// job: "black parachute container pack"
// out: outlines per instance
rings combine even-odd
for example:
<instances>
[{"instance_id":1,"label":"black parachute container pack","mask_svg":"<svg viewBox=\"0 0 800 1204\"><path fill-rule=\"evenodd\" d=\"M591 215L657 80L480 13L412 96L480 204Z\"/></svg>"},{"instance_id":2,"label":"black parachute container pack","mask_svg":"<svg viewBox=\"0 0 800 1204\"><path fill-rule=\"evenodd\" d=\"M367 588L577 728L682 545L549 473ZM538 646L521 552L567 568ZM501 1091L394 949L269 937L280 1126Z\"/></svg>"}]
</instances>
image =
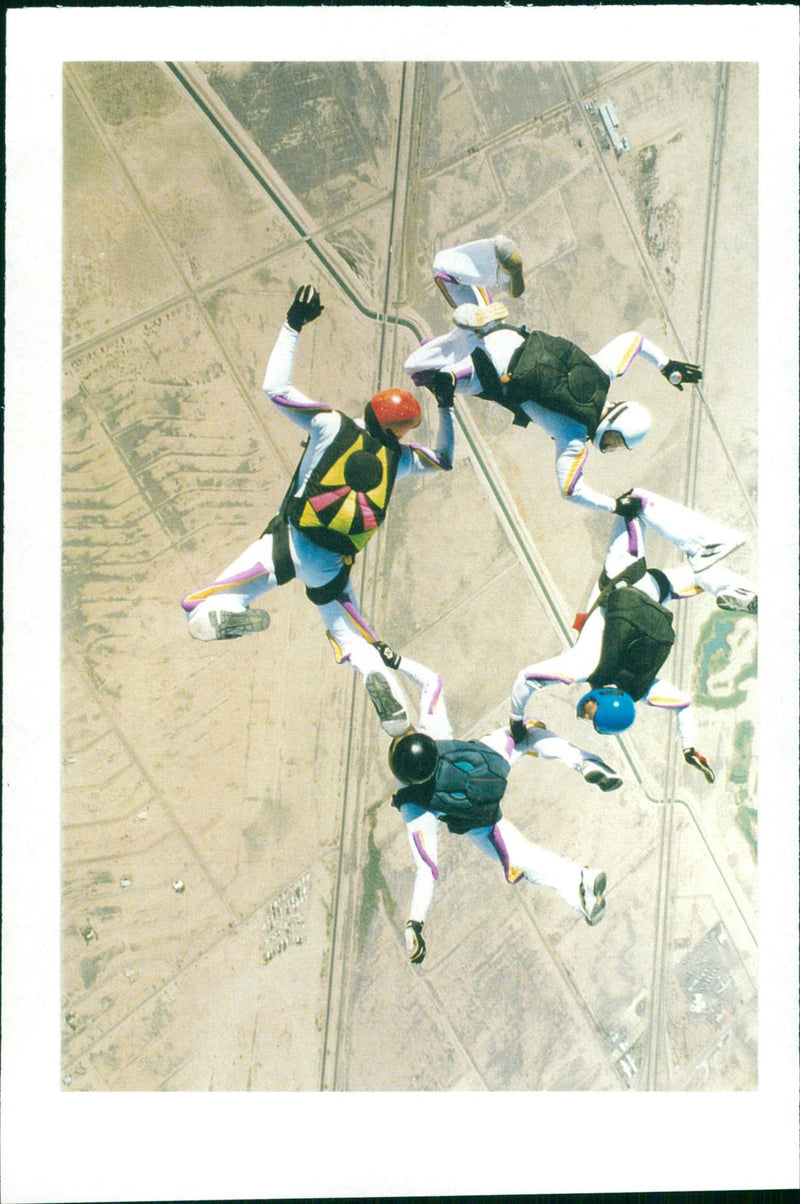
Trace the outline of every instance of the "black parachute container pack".
<instances>
[{"instance_id":1,"label":"black parachute container pack","mask_svg":"<svg viewBox=\"0 0 800 1204\"><path fill-rule=\"evenodd\" d=\"M434 777L422 784L404 786L393 796L392 805L399 808L403 803L415 803L430 810L443 813L443 821L451 832L462 834L479 827L494 825L502 816L500 802L506 790L509 765L505 758L480 741L439 740L437 744L439 759Z\"/></svg>"},{"instance_id":2,"label":"black parachute container pack","mask_svg":"<svg viewBox=\"0 0 800 1204\"><path fill-rule=\"evenodd\" d=\"M505 398L516 407L528 399L547 409L573 419L586 426L590 438L594 436L604 408L610 383L609 378L583 350L569 340L537 330L529 333L524 343L513 354L508 366L508 380L504 387Z\"/></svg>"},{"instance_id":3,"label":"black parachute container pack","mask_svg":"<svg viewBox=\"0 0 800 1204\"><path fill-rule=\"evenodd\" d=\"M297 476L293 481L282 507L291 522L314 543L344 555L358 553L384 520L391 495L402 450L397 438L390 432L383 432L375 423L375 432L364 428L342 413L339 431L310 474L301 497L293 497ZM375 473L373 480L362 484L351 478L351 468L360 461L374 461Z\"/></svg>"},{"instance_id":4,"label":"black parachute container pack","mask_svg":"<svg viewBox=\"0 0 800 1204\"><path fill-rule=\"evenodd\" d=\"M640 700L647 692L668 656L675 641L672 613L662 605L632 586L647 571L645 561L641 559L611 581L601 579L601 593L594 605L605 605L605 623L599 664L588 679L592 688L613 684L626 691L634 701Z\"/></svg>"}]
</instances>

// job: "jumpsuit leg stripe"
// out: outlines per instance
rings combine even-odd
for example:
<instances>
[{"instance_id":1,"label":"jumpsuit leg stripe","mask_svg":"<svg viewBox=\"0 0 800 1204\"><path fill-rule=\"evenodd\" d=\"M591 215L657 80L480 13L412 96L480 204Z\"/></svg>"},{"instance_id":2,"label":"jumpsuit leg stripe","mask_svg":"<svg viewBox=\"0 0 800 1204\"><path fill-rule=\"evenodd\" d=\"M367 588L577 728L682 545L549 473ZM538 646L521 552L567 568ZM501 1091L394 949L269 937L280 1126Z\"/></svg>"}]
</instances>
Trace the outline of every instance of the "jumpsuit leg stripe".
<instances>
[{"instance_id":1,"label":"jumpsuit leg stripe","mask_svg":"<svg viewBox=\"0 0 800 1204\"><path fill-rule=\"evenodd\" d=\"M425 849L421 832L417 831L413 834L414 844L420 857L429 868L434 881L438 880L439 876L439 872L437 864L432 860Z\"/></svg>"},{"instance_id":2,"label":"jumpsuit leg stripe","mask_svg":"<svg viewBox=\"0 0 800 1204\"><path fill-rule=\"evenodd\" d=\"M343 601L341 604L344 609L353 623L362 635L371 643L376 643L378 638L375 633L371 630L366 621L351 601Z\"/></svg>"},{"instance_id":3,"label":"jumpsuit leg stripe","mask_svg":"<svg viewBox=\"0 0 800 1204\"><path fill-rule=\"evenodd\" d=\"M329 630L326 629L326 635L333 649L335 661L338 665L350 662L350 654L344 654L343 650L338 642L334 637Z\"/></svg>"},{"instance_id":4,"label":"jumpsuit leg stripe","mask_svg":"<svg viewBox=\"0 0 800 1204\"><path fill-rule=\"evenodd\" d=\"M695 585L684 590L676 592L673 588L669 598L679 600L684 600L703 592L702 587Z\"/></svg>"},{"instance_id":5,"label":"jumpsuit leg stripe","mask_svg":"<svg viewBox=\"0 0 800 1204\"><path fill-rule=\"evenodd\" d=\"M437 703L441 695L443 686L443 679L439 674L437 686L428 704L427 713L432 715L435 709Z\"/></svg>"},{"instance_id":6,"label":"jumpsuit leg stripe","mask_svg":"<svg viewBox=\"0 0 800 1204\"><path fill-rule=\"evenodd\" d=\"M688 701L683 701L677 702L673 699L667 697L649 696L647 700L648 705L654 706L659 708L678 711L683 710L690 705Z\"/></svg>"},{"instance_id":7,"label":"jumpsuit leg stripe","mask_svg":"<svg viewBox=\"0 0 800 1204\"><path fill-rule=\"evenodd\" d=\"M434 273L434 279L435 283L451 308L456 308L456 303L447 286L449 284L460 284L461 282L451 275L437 270ZM492 303L491 293L485 287L481 286L473 285L472 288L478 302L482 302L487 306Z\"/></svg>"},{"instance_id":8,"label":"jumpsuit leg stripe","mask_svg":"<svg viewBox=\"0 0 800 1204\"><path fill-rule=\"evenodd\" d=\"M522 880L524 876L524 872L511 866L508 851L502 836L495 824L489 835L489 839L496 851L501 861L506 879L511 884L515 884Z\"/></svg>"},{"instance_id":9,"label":"jumpsuit leg stripe","mask_svg":"<svg viewBox=\"0 0 800 1204\"><path fill-rule=\"evenodd\" d=\"M181 600L181 606L187 612L191 611L205 599L219 593L227 592L232 585L248 583L262 576L269 576L268 571L262 564L258 563L251 568L229 578L218 581L209 586L187 596Z\"/></svg>"},{"instance_id":10,"label":"jumpsuit leg stripe","mask_svg":"<svg viewBox=\"0 0 800 1204\"><path fill-rule=\"evenodd\" d=\"M549 674L533 673L525 674L525 681L539 682L544 685L556 683L567 684L573 684L575 679L571 677Z\"/></svg>"},{"instance_id":11,"label":"jumpsuit leg stripe","mask_svg":"<svg viewBox=\"0 0 800 1204\"><path fill-rule=\"evenodd\" d=\"M564 495L568 497L572 495L582 475L584 466L588 455L588 450L585 446L582 451L573 462L568 474L563 491Z\"/></svg>"}]
</instances>

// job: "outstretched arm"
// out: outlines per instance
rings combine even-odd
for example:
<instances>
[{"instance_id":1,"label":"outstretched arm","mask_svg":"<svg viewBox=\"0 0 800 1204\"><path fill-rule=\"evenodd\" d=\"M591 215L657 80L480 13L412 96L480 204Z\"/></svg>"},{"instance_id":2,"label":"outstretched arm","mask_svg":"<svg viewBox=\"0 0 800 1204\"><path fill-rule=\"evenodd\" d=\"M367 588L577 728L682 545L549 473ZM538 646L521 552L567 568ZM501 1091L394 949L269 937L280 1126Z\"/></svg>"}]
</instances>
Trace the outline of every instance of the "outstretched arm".
<instances>
[{"instance_id":1,"label":"outstretched arm","mask_svg":"<svg viewBox=\"0 0 800 1204\"><path fill-rule=\"evenodd\" d=\"M405 929L405 941L410 960L417 965L425 958L426 948L422 930L432 899L439 873L438 865L437 820L433 814L414 804L403 804L399 810L406 825L408 837L416 872L408 922Z\"/></svg>"},{"instance_id":2,"label":"outstretched arm","mask_svg":"<svg viewBox=\"0 0 800 1204\"><path fill-rule=\"evenodd\" d=\"M311 285L299 288L288 311L286 320L282 325L268 362L262 388L277 407L298 425L307 431L315 415L324 412L332 412L332 407L315 402L291 385L291 380L297 343L302 327L315 319L324 309L319 300L319 295Z\"/></svg>"},{"instance_id":3,"label":"outstretched arm","mask_svg":"<svg viewBox=\"0 0 800 1204\"><path fill-rule=\"evenodd\" d=\"M677 717L678 737L685 762L700 771L710 785L715 781L715 774L705 756L695 748L695 726L694 711L689 698L670 683L657 677L644 698L648 705L674 711Z\"/></svg>"},{"instance_id":4,"label":"outstretched arm","mask_svg":"<svg viewBox=\"0 0 800 1204\"><path fill-rule=\"evenodd\" d=\"M682 391L683 383L692 384L702 379L702 372L698 365L671 359L659 346L636 331L629 331L618 336L591 357L612 380L625 374L633 361L639 356L659 369L672 385Z\"/></svg>"},{"instance_id":5,"label":"outstretched arm","mask_svg":"<svg viewBox=\"0 0 800 1204\"><path fill-rule=\"evenodd\" d=\"M438 408L438 426L436 444L434 449L411 443L403 449L397 473L398 479L408 475L422 475L435 472L451 470L453 465L455 432L452 406L440 406Z\"/></svg>"},{"instance_id":6,"label":"outstretched arm","mask_svg":"<svg viewBox=\"0 0 800 1204\"><path fill-rule=\"evenodd\" d=\"M671 683L664 679L656 678L643 699L647 705L676 713L679 739L683 748L693 745L695 731L694 716L690 698Z\"/></svg>"},{"instance_id":7,"label":"outstretched arm","mask_svg":"<svg viewBox=\"0 0 800 1204\"><path fill-rule=\"evenodd\" d=\"M556 474L561 494L566 500L591 509L612 513L615 509L615 498L603 494L589 486L584 477L584 470L588 456L589 446L585 439L585 428L581 428L583 436L568 438L563 435L554 438L556 453Z\"/></svg>"}]
</instances>

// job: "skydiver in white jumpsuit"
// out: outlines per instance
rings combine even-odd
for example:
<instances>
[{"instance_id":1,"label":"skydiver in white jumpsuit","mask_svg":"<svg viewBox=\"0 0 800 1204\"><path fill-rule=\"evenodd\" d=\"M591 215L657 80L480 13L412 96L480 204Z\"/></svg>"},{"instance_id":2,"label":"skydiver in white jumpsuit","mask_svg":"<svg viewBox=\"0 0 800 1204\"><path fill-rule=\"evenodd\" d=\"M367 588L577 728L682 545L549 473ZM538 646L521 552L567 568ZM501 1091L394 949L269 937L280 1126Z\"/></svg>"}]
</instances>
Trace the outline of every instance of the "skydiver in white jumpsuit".
<instances>
[{"instance_id":1,"label":"skydiver in white jumpsuit","mask_svg":"<svg viewBox=\"0 0 800 1204\"><path fill-rule=\"evenodd\" d=\"M433 267L436 284L454 311L452 317L457 329L425 342L405 361L404 368L416 385L427 386L439 396L443 390L485 396L488 382L479 376L472 356L475 352L487 354L495 380L495 388L508 392L507 377L510 360L526 339L518 329L505 327L506 306L493 300L491 289L508 289L515 298L525 290L521 259L511 240L502 235L465 244L436 254ZM570 502L597 510L624 514L626 506L588 486L583 474L591 441L602 454L623 446L631 450L647 435L651 418L646 408L635 401L605 408L592 439L586 424L528 399L519 406L524 416L550 435L555 444L556 474L561 495ZM703 377L698 366L670 359L657 345L634 330L618 336L590 357L611 383L625 374L638 356L655 366L679 390Z\"/></svg>"},{"instance_id":2,"label":"skydiver in white jumpsuit","mask_svg":"<svg viewBox=\"0 0 800 1204\"><path fill-rule=\"evenodd\" d=\"M582 866L528 841L510 820L501 815L493 823L468 828L466 833L483 852L500 864L510 885L524 880L552 888L593 927L605 914L606 873L598 869ZM418 964L425 958L426 944L422 932L440 873L438 845L439 823L448 821L445 812L413 802L401 802L401 794L394 798L405 824L415 869L413 892L405 932L406 947L411 961ZM457 742L464 748L484 746L504 760L510 769L525 755L560 761L606 792L622 785L621 777L597 755L581 749L532 720L527 720L521 738L515 743L508 728L499 728L475 742ZM400 792L410 777L420 781L414 771L422 742L427 742L427 755L431 755L431 747L450 747L453 736L443 696L441 677L408 657L397 657L397 668L420 688L419 725L391 743L390 762Z\"/></svg>"},{"instance_id":3,"label":"skydiver in white jumpsuit","mask_svg":"<svg viewBox=\"0 0 800 1204\"><path fill-rule=\"evenodd\" d=\"M642 489L634 489L629 496L640 511L638 518L615 518L604 564L606 579L614 578L644 557L644 527L649 526L687 555L685 561L675 568L663 570L650 569L628 585L664 607L675 600L691 597L705 591L724 601L724 609L757 613L757 585L730 570L720 561L745 541L740 534L679 504ZM510 713L511 731L519 733L527 703L534 692L553 685L589 682L600 666L606 620L606 605L595 605L601 590L595 586L575 644L566 651L521 669L513 685ZM706 758L695 749L695 724L691 699L666 679L656 675L640 699L649 706L676 712L678 734L685 761L702 772L710 784L715 778ZM635 703L614 681L599 683L578 702L578 717L592 720L602 735L625 731L635 719Z\"/></svg>"},{"instance_id":4,"label":"skydiver in white jumpsuit","mask_svg":"<svg viewBox=\"0 0 800 1204\"><path fill-rule=\"evenodd\" d=\"M417 398L402 389L387 389L377 394L366 407L364 418L354 421L332 407L313 401L290 384L300 330L324 310L312 286L300 287L283 323L267 366L262 387L277 409L308 434L304 452L280 512L265 531L211 583L181 599L191 637L201 640L232 639L265 629L270 619L266 611L250 609L253 601L295 576L303 582L323 621L338 664L348 664L361 674L384 729L393 736L408 728L406 696L381 655L382 645L363 617L348 573L356 554L382 521L394 483L405 477L420 477L452 468L454 432L452 409L440 406L436 450L398 442L422 420Z\"/></svg>"}]
</instances>

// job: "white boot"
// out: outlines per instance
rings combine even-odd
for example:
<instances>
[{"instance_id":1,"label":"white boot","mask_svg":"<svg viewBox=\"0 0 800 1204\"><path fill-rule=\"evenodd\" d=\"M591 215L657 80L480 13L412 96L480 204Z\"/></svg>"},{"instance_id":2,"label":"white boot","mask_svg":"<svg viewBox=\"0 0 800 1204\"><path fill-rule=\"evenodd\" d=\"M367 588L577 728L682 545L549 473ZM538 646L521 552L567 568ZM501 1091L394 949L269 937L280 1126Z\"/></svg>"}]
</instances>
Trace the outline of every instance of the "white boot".
<instances>
[{"instance_id":1,"label":"white boot","mask_svg":"<svg viewBox=\"0 0 800 1204\"><path fill-rule=\"evenodd\" d=\"M523 294L525 288L522 258L520 252L514 245L511 239L505 236L498 236L494 238L495 252L499 266L507 273L510 278L509 292L513 298L517 298Z\"/></svg>"},{"instance_id":2,"label":"white boot","mask_svg":"<svg viewBox=\"0 0 800 1204\"><path fill-rule=\"evenodd\" d=\"M505 321L508 316L507 307L501 302L495 302L487 306L466 303L459 306L454 310L451 316L453 323L458 327L469 330L481 337L489 333Z\"/></svg>"},{"instance_id":3,"label":"white boot","mask_svg":"<svg viewBox=\"0 0 800 1204\"><path fill-rule=\"evenodd\" d=\"M606 887L606 872L586 867L581 872L581 880L579 890L581 909L585 920L591 927L599 923L605 913L606 905L604 894Z\"/></svg>"},{"instance_id":4,"label":"white boot","mask_svg":"<svg viewBox=\"0 0 800 1204\"><path fill-rule=\"evenodd\" d=\"M189 616L188 623L189 634L196 639L207 641L237 638L263 630L269 626L270 618L268 613L264 611L247 609L236 611L218 609L212 610L199 607Z\"/></svg>"}]
</instances>

